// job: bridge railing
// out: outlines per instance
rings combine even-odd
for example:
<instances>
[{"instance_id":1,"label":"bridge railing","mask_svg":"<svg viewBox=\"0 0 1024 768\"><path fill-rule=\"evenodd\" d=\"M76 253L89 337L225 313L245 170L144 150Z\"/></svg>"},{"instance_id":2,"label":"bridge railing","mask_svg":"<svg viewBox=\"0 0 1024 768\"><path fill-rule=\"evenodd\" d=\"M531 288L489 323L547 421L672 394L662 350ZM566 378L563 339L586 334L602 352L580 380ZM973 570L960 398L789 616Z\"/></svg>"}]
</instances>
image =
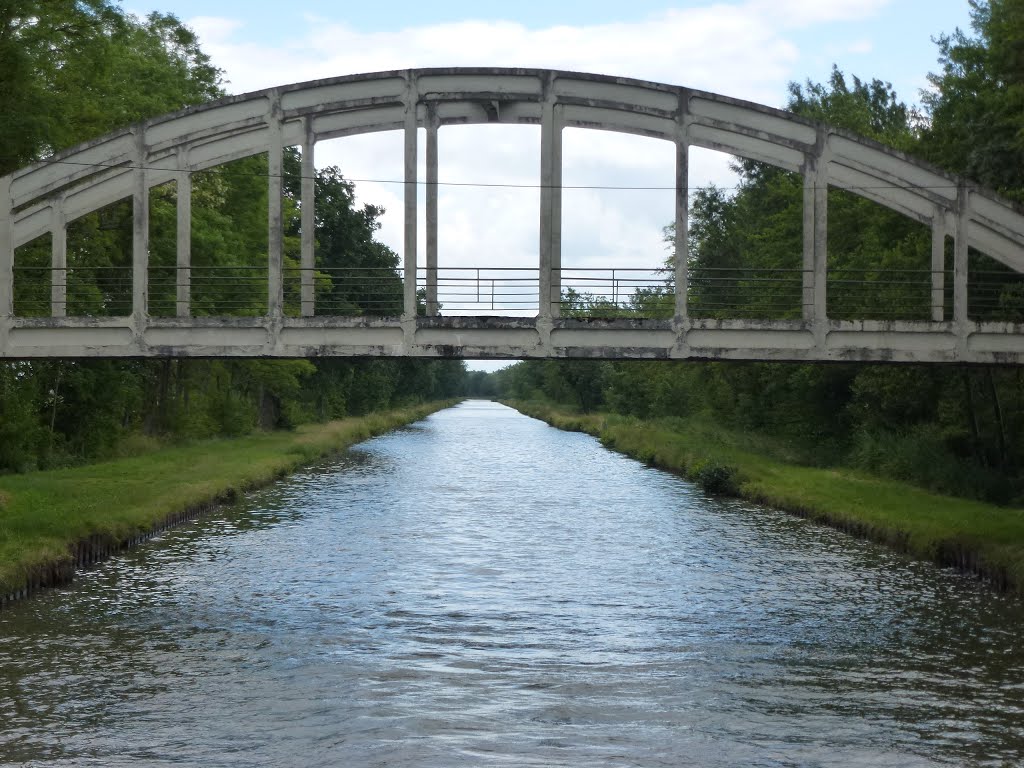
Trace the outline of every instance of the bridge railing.
<instances>
[{"instance_id":1,"label":"bridge railing","mask_svg":"<svg viewBox=\"0 0 1024 768\"><path fill-rule=\"evenodd\" d=\"M801 269L785 268L774 269L739 267L715 267L695 266L690 269L688 276L688 315L697 318L712 318L799 319L811 302L805 289L809 272Z\"/></svg>"},{"instance_id":2,"label":"bridge railing","mask_svg":"<svg viewBox=\"0 0 1024 768\"><path fill-rule=\"evenodd\" d=\"M148 302L149 314L159 317L176 316L258 316L266 314L268 290L268 271L265 265L228 265L200 266L194 265L188 268L172 266L150 266Z\"/></svg>"},{"instance_id":3,"label":"bridge railing","mask_svg":"<svg viewBox=\"0 0 1024 768\"><path fill-rule=\"evenodd\" d=\"M14 310L17 317L54 317L77 316L115 317L132 315L133 306L132 267L110 266L75 266L60 268L45 266L19 265L14 267Z\"/></svg>"},{"instance_id":4,"label":"bridge railing","mask_svg":"<svg viewBox=\"0 0 1024 768\"><path fill-rule=\"evenodd\" d=\"M995 321L1024 322L1024 274L1005 269L986 269L972 270L968 284L968 302L969 314L972 319L982 321Z\"/></svg>"},{"instance_id":5,"label":"bridge railing","mask_svg":"<svg viewBox=\"0 0 1024 768\"><path fill-rule=\"evenodd\" d=\"M436 302L440 313L446 315L485 315L532 316L538 312L540 284L538 268L500 267L433 267L419 269L417 281L420 286L436 285Z\"/></svg>"},{"instance_id":6,"label":"bridge railing","mask_svg":"<svg viewBox=\"0 0 1024 768\"><path fill-rule=\"evenodd\" d=\"M283 271L284 291L284 314L291 316L309 315L347 317L360 316L376 316L397 317L403 313L403 270L398 267L310 267L286 266ZM303 286L308 286L307 305L303 306Z\"/></svg>"},{"instance_id":7,"label":"bridge railing","mask_svg":"<svg viewBox=\"0 0 1024 768\"><path fill-rule=\"evenodd\" d=\"M926 321L931 319L935 300L935 285L949 286L942 288L943 306L951 308L952 282L952 271L935 271L926 269L832 268L828 275L828 316L833 319Z\"/></svg>"},{"instance_id":8,"label":"bridge railing","mask_svg":"<svg viewBox=\"0 0 1024 768\"><path fill-rule=\"evenodd\" d=\"M856 268L833 268L827 274L827 318L837 320L926 321L936 319L936 308L942 308L942 320L952 320L953 270ZM688 273L687 314L695 319L800 319L809 307L813 274L806 270L692 266ZM224 316L260 316L267 315L269 282L267 266L172 266L156 264L148 267L147 312L151 317ZM14 308L16 317L128 317L133 311L133 267L72 265L59 268L29 264L14 265ZM671 318L677 310L673 276L663 268L564 268L552 270L560 292L551 302L552 313L567 317L616 318ZM453 316L534 316L540 312L540 270L535 267L420 267L417 274L419 312ZM286 266L283 271L283 309L285 316L399 316L403 313L404 285L402 268L315 267ZM971 269L968 300L970 319L981 321L1024 322L1024 275L1007 269Z\"/></svg>"},{"instance_id":9,"label":"bridge railing","mask_svg":"<svg viewBox=\"0 0 1024 768\"><path fill-rule=\"evenodd\" d=\"M561 292L558 311L562 316L605 317L672 318L675 310L674 292L668 272L662 268L563 268L557 270Z\"/></svg>"}]
</instances>

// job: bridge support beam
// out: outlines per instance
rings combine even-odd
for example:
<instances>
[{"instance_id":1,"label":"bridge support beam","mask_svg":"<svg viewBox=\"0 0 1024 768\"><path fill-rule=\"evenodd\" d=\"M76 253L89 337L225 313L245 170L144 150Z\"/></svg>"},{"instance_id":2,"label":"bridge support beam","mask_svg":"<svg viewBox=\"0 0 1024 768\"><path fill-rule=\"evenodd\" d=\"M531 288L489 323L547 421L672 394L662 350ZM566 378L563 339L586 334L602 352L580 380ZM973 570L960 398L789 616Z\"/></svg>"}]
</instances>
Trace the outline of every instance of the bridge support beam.
<instances>
[{"instance_id":1,"label":"bridge support beam","mask_svg":"<svg viewBox=\"0 0 1024 768\"><path fill-rule=\"evenodd\" d=\"M827 319L827 230L828 208L828 173L823 138L819 138L819 153L815 157L807 156L804 175L803 225L803 281L802 314L804 319L822 327Z\"/></svg>"},{"instance_id":2,"label":"bridge support beam","mask_svg":"<svg viewBox=\"0 0 1024 768\"><path fill-rule=\"evenodd\" d=\"M958 328L964 328L969 319L968 294L968 253L970 214L970 192L965 186L961 185L958 190L958 211L954 244L953 287L953 319Z\"/></svg>"},{"instance_id":3,"label":"bridge support beam","mask_svg":"<svg viewBox=\"0 0 1024 768\"><path fill-rule=\"evenodd\" d=\"M404 288L403 315L406 320L415 319L417 312L417 262L418 228L418 119L417 115L418 99L415 81L410 79L408 84L406 96L404 130L404 257L403 284Z\"/></svg>"},{"instance_id":4,"label":"bridge support beam","mask_svg":"<svg viewBox=\"0 0 1024 768\"><path fill-rule=\"evenodd\" d=\"M941 208L937 208L932 220L931 280L931 321L936 322L943 322L945 314L945 242L946 232L944 212Z\"/></svg>"},{"instance_id":5,"label":"bridge support beam","mask_svg":"<svg viewBox=\"0 0 1024 768\"><path fill-rule=\"evenodd\" d=\"M560 109L555 105L553 96L549 95L542 107L541 136L541 181L539 267L539 316L543 318L557 317L560 313L561 283L562 176L562 136L563 122Z\"/></svg>"},{"instance_id":6,"label":"bridge support beam","mask_svg":"<svg viewBox=\"0 0 1024 768\"><path fill-rule=\"evenodd\" d=\"M301 245L300 270L301 316L310 317L315 314L315 292L314 279L315 257L315 140L311 118L305 118L304 123L304 139L302 147L301 219Z\"/></svg>"},{"instance_id":7,"label":"bridge support beam","mask_svg":"<svg viewBox=\"0 0 1024 768\"><path fill-rule=\"evenodd\" d=\"M137 166L134 172L133 209L132 314L135 319L137 329L141 329L148 312L149 221L149 192L146 166L147 154L144 133L140 130L137 140Z\"/></svg>"},{"instance_id":8,"label":"bridge support beam","mask_svg":"<svg viewBox=\"0 0 1024 768\"><path fill-rule=\"evenodd\" d=\"M430 103L427 108L426 144L426 313L429 317L439 315L438 298L438 227L439 223L438 200L438 176L439 172L438 139L439 123L436 107Z\"/></svg>"},{"instance_id":9,"label":"bridge support beam","mask_svg":"<svg viewBox=\"0 0 1024 768\"><path fill-rule=\"evenodd\" d=\"M6 336L9 320L13 315L13 274L14 258L11 183L11 176L0 177L0 350L6 349Z\"/></svg>"},{"instance_id":10,"label":"bridge support beam","mask_svg":"<svg viewBox=\"0 0 1024 768\"><path fill-rule=\"evenodd\" d=\"M279 319L283 316L283 199L283 131L281 121L281 107L279 97L275 94L271 99L271 105L268 117L269 129L268 156L268 316Z\"/></svg>"},{"instance_id":11,"label":"bridge support beam","mask_svg":"<svg viewBox=\"0 0 1024 768\"><path fill-rule=\"evenodd\" d=\"M62 196L54 200L50 208L51 222L51 308L50 313L52 317L66 317L67 313L67 223L63 208L64 200Z\"/></svg>"},{"instance_id":12,"label":"bridge support beam","mask_svg":"<svg viewBox=\"0 0 1024 768\"><path fill-rule=\"evenodd\" d=\"M683 134L676 141L675 225L674 251L675 267L675 315L677 320L682 321L688 317L688 201L689 145ZM681 133L685 133L685 128L681 128Z\"/></svg>"},{"instance_id":13,"label":"bridge support beam","mask_svg":"<svg viewBox=\"0 0 1024 768\"><path fill-rule=\"evenodd\" d=\"M176 316L187 317L191 314L191 222L192 177L188 165L188 147L183 145L178 151L178 170L176 182L177 202L177 240L175 281L176 287Z\"/></svg>"}]
</instances>

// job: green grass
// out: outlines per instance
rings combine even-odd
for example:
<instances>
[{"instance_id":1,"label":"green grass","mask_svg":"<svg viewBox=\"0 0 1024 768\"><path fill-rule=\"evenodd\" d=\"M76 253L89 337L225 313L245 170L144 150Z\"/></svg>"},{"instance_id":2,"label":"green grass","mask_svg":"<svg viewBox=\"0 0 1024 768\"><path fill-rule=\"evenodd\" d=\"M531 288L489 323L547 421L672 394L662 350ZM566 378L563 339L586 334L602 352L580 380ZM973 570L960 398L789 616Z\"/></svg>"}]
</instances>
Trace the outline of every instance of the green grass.
<instances>
[{"instance_id":1,"label":"green grass","mask_svg":"<svg viewBox=\"0 0 1024 768\"><path fill-rule=\"evenodd\" d=\"M294 431L261 433L242 438L204 441L189 445L158 450L133 457L67 469L0 476L0 597L30 586L40 574L58 568L66 569L73 561L73 547L92 536L117 545L159 527L176 514L267 483L317 459L368 438L422 418L454 402L446 402L384 412L322 424L306 424Z\"/></svg>"},{"instance_id":2,"label":"green grass","mask_svg":"<svg viewBox=\"0 0 1024 768\"><path fill-rule=\"evenodd\" d=\"M648 463L696 479L702 467L721 466L733 471L739 496L809 518L888 545L915 556L976 573L1000 587L1024 593L1024 510L933 494L910 485L845 469L823 469L797 465L778 459L786 451L766 436L754 437L732 432L701 418L645 421L607 414L571 414L542 403L509 402L514 408L563 429L582 431L597 436L607 446Z\"/></svg>"}]
</instances>

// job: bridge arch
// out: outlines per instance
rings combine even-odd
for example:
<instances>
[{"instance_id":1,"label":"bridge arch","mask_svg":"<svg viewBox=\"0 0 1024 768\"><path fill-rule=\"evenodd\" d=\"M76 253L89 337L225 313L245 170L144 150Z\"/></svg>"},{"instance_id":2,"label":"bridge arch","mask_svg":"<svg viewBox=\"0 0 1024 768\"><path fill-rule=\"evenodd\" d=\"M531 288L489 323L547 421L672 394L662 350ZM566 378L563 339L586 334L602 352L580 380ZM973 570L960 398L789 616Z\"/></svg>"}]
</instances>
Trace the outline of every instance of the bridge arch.
<instances>
[{"instance_id":1,"label":"bridge arch","mask_svg":"<svg viewBox=\"0 0 1024 768\"><path fill-rule=\"evenodd\" d=\"M536 69L453 68L392 71L299 83L231 97L148 120L68 150L0 179L0 356L202 354L269 355L316 354L400 354L517 357L554 356L695 357L761 359L876 359L990 362L1024 360L1021 328L1007 323L971 323L967 312L968 247L977 249L1018 272L1024 272L1024 216L1011 205L965 181L870 140L766 106L678 86L610 76ZM702 147L762 162L802 175L804 186L803 319L758 326L737 321L690 319L686 304L687 259L677 258L675 318L671 321L586 323L558 317L560 250L562 131L570 126L656 137L676 144L676 253L687 253L688 149ZM535 320L470 322L466 319L416 318L418 186L425 181L427 250L424 280L431 316L437 301L437 140L444 125L477 123L533 124L541 127L539 282L539 312ZM303 201L313 199L313 155L317 141L384 130L404 130L405 201L404 314L393 321L314 318L312 207L303 205L302 318L285 318L282 309L282 154L285 147L301 145L304 167ZM172 180L179 182L179 218L188 218L192 173L267 151L269 158L269 281L266 317L253 321L189 318L187 288L176 318L150 318L147 310L148 198L151 189ZM848 190L929 226L932 232L932 313L931 322L830 321L826 311L828 187ZM129 319L19 318L13 315L13 249L49 232L54 234L54 264L61 263L66 223L124 198L133 199L133 311ZM955 240L951 321L945 321L945 238ZM418 131L426 128L426 180L417 178ZM178 261L187 269L190 254L187 229L179 226Z\"/></svg>"}]
</instances>

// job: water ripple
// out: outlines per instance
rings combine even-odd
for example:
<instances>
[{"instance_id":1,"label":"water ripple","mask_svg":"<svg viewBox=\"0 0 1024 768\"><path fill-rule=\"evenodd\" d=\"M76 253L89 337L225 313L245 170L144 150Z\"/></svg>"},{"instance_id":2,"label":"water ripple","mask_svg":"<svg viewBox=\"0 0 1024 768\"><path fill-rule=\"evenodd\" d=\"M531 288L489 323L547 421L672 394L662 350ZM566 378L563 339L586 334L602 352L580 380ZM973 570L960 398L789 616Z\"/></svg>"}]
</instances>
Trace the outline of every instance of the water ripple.
<instances>
[{"instance_id":1,"label":"water ripple","mask_svg":"<svg viewBox=\"0 0 1024 768\"><path fill-rule=\"evenodd\" d=\"M708 499L694 486L605 450L592 437L556 431L495 404L471 402L359 446L341 458L257 494L215 518L164 534L159 540L85 573L72 589L47 594L0 614L0 763L30 765L277 766L868 766L1010 765L1024 763L1024 607L1019 599L994 594L968 579L745 502Z\"/></svg>"}]
</instances>

